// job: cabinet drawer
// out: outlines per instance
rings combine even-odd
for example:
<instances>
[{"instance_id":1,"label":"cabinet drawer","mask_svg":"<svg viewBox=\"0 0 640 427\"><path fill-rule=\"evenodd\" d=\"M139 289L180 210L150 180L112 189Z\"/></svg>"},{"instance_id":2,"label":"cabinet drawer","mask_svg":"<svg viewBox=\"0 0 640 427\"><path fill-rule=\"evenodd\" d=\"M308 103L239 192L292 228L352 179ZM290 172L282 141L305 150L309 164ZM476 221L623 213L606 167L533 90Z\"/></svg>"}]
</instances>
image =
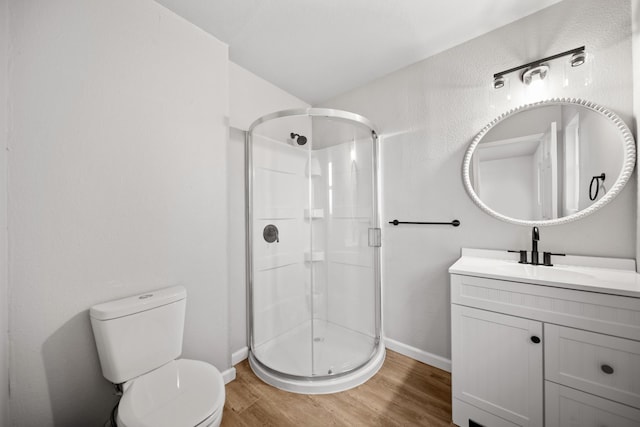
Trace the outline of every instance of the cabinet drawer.
<instances>
[{"instance_id":1,"label":"cabinet drawer","mask_svg":"<svg viewBox=\"0 0 640 427\"><path fill-rule=\"evenodd\" d=\"M516 316L623 337L640 341L640 298L611 295L539 285L453 274L451 278L451 302L453 303Z\"/></svg>"},{"instance_id":2,"label":"cabinet drawer","mask_svg":"<svg viewBox=\"0 0 640 427\"><path fill-rule=\"evenodd\" d=\"M554 383L545 381L545 427L640 427L640 410L636 409Z\"/></svg>"},{"instance_id":3,"label":"cabinet drawer","mask_svg":"<svg viewBox=\"0 0 640 427\"><path fill-rule=\"evenodd\" d=\"M549 324L544 324L545 348L545 379L635 407L640 408L640 342Z\"/></svg>"}]
</instances>

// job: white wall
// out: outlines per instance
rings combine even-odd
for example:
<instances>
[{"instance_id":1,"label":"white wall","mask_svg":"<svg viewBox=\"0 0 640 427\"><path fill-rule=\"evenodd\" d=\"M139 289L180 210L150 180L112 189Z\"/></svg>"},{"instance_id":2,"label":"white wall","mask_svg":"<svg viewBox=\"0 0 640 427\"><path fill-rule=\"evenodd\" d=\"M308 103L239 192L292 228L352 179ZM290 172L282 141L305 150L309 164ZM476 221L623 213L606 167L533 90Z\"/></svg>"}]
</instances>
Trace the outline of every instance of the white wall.
<instances>
[{"instance_id":1,"label":"white wall","mask_svg":"<svg viewBox=\"0 0 640 427\"><path fill-rule=\"evenodd\" d=\"M230 97L230 126L242 130L247 130L253 121L264 115L281 110L296 108L308 108L310 105L240 66L229 61Z\"/></svg>"},{"instance_id":2,"label":"white wall","mask_svg":"<svg viewBox=\"0 0 640 427\"><path fill-rule=\"evenodd\" d=\"M228 219L229 241L228 253L229 257L229 287L230 309L229 313L230 351L240 357L245 354L243 350L247 345L245 258L245 214L244 149L245 132L254 120L264 115L281 110L295 108L309 108L308 104L293 96L232 62L229 62L229 81L230 129L227 154L229 201L229 215Z\"/></svg>"},{"instance_id":3,"label":"white wall","mask_svg":"<svg viewBox=\"0 0 640 427\"><path fill-rule=\"evenodd\" d=\"M244 144L245 132L232 127L229 130L227 157L229 214L228 219L229 238L228 243L229 302L229 344L231 353L241 358L245 355L244 349L247 345L246 296L246 276L245 267L246 263L245 226L245 198L244 175ZM234 364L240 360L231 360Z\"/></svg>"},{"instance_id":4,"label":"white wall","mask_svg":"<svg viewBox=\"0 0 640 427\"><path fill-rule=\"evenodd\" d=\"M8 76L9 56L8 58L9 38L8 5L7 0L0 0L0 427L8 426L8 401L9 397L8 364L8 281L7 222L7 160L8 112L7 108Z\"/></svg>"},{"instance_id":5,"label":"white wall","mask_svg":"<svg viewBox=\"0 0 640 427\"><path fill-rule=\"evenodd\" d=\"M513 218L527 219L536 218L534 207L535 182L534 167L534 154L482 161L479 168L478 185L482 199L486 205L496 211Z\"/></svg>"},{"instance_id":6,"label":"white wall","mask_svg":"<svg viewBox=\"0 0 640 427\"><path fill-rule=\"evenodd\" d=\"M102 426L115 400L110 384L102 378L87 310L93 304L176 284L185 285L188 295L183 357L207 360L223 370L230 366L228 341L226 117L228 113L228 73L227 46L150 0L9 1L12 55L10 98L12 117L9 158L11 327L11 408L12 426Z\"/></svg>"},{"instance_id":7,"label":"white wall","mask_svg":"<svg viewBox=\"0 0 640 427\"><path fill-rule=\"evenodd\" d=\"M450 339L449 280L447 269L459 256L461 247L508 249L530 249L530 228L503 223L487 215L475 206L464 190L461 177L461 165L465 149L480 129L502 112L490 108L495 99L491 86L493 73L583 45L595 56L592 87L586 88L553 86L549 91L551 96L584 97L612 109L629 123L632 115L631 25L629 0L566 0L547 9L413 65L329 101L324 106L354 111L372 120L382 131L383 206L384 324L387 337L414 348L427 361L431 355L450 358ZM565 225L540 228L540 249L566 253L634 258L635 254L636 200L636 182L635 177L613 202L600 211L580 221ZM459 228L440 226L391 226L385 223L394 218L418 221L447 221L456 218L462 222ZM516 80L510 85L515 99L522 99L521 85ZM560 65L550 71L561 77L563 71Z\"/></svg>"}]
</instances>

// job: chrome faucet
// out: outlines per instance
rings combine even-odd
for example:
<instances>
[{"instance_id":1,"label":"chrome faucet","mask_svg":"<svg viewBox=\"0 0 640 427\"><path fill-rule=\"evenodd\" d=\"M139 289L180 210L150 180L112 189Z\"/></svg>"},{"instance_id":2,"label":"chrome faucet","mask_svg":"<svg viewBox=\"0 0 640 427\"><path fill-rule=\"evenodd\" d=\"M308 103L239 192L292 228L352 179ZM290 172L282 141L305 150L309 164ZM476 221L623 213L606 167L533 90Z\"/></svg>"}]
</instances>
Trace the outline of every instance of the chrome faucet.
<instances>
[{"instance_id":1,"label":"chrome faucet","mask_svg":"<svg viewBox=\"0 0 640 427\"><path fill-rule=\"evenodd\" d=\"M538 227L534 226L532 230L532 247L531 264L534 265L540 265L539 261L538 242L540 240Z\"/></svg>"}]
</instances>

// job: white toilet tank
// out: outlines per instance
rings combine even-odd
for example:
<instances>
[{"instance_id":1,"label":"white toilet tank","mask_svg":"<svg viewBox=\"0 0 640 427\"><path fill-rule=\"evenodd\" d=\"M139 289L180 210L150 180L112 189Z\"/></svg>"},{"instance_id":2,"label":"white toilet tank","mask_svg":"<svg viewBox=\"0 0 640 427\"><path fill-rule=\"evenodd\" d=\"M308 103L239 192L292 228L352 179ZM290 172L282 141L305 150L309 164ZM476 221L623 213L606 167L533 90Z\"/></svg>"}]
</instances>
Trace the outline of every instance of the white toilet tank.
<instances>
[{"instance_id":1,"label":"white toilet tank","mask_svg":"<svg viewBox=\"0 0 640 427\"><path fill-rule=\"evenodd\" d=\"M186 302L186 290L181 285L92 306L90 310L90 317L103 374L105 378L114 383L122 383L159 367L179 357L182 351L183 331Z\"/></svg>"}]
</instances>

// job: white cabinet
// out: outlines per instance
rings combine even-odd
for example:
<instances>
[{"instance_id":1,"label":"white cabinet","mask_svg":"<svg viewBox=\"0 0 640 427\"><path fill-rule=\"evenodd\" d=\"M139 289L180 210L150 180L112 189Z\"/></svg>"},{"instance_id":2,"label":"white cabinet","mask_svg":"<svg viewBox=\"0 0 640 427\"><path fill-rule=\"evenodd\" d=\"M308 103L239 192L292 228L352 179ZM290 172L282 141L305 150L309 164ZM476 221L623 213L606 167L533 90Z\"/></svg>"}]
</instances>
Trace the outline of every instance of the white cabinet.
<instances>
[{"instance_id":1,"label":"white cabinet","mask_svg":"<svg viewBox=\"0 0 640 427\"><path fill-rule=\"evenodd\" d=\"M545 422L545 427L640 427L640 410L609 400L549 381L545 381L545 407L546 411Z\"/></svg>"},{"instance_id":2,"label":"white cabinet","mask_svg":"<svg viewBox=\"0 0 640 427\"><path fill-rule=\"evenodd\" d=\"M577 389L634 407L640 407L640 342L551 324L545 324L544 332L546 341L545 350L545 378L556 383Z\"/></svg>"},{"instance_id":3,"label":"white cabinet","mask_svg":"<svg viewBox=\"0 0 640 427\"><path fill-rule=\"evenodd\" d=\"M529 283L523 278L475 277L472 270L461 273L462 267L451 268L452 376L453 423L461 427L607 427L640 427L640 292L634 297L628 292L620 294L564 288L561 283Z\"/></svg>"},{"instance_id":4,"label":"white cabinet","mask_svg":"<svg viewBox=\"0 0 640 427\"><path fill-rule=\"evenodd\" d=\"M513 425L533 427L542 425L543 413L543 379L542 322L461 306L453 305L452 310L453 347L453 357L452 362L455 367L453 381L453 398L467 403L513 423ZM454 423L467 426L464 419L456 418L454 412Z\"/></svg>"}]
</instances>

